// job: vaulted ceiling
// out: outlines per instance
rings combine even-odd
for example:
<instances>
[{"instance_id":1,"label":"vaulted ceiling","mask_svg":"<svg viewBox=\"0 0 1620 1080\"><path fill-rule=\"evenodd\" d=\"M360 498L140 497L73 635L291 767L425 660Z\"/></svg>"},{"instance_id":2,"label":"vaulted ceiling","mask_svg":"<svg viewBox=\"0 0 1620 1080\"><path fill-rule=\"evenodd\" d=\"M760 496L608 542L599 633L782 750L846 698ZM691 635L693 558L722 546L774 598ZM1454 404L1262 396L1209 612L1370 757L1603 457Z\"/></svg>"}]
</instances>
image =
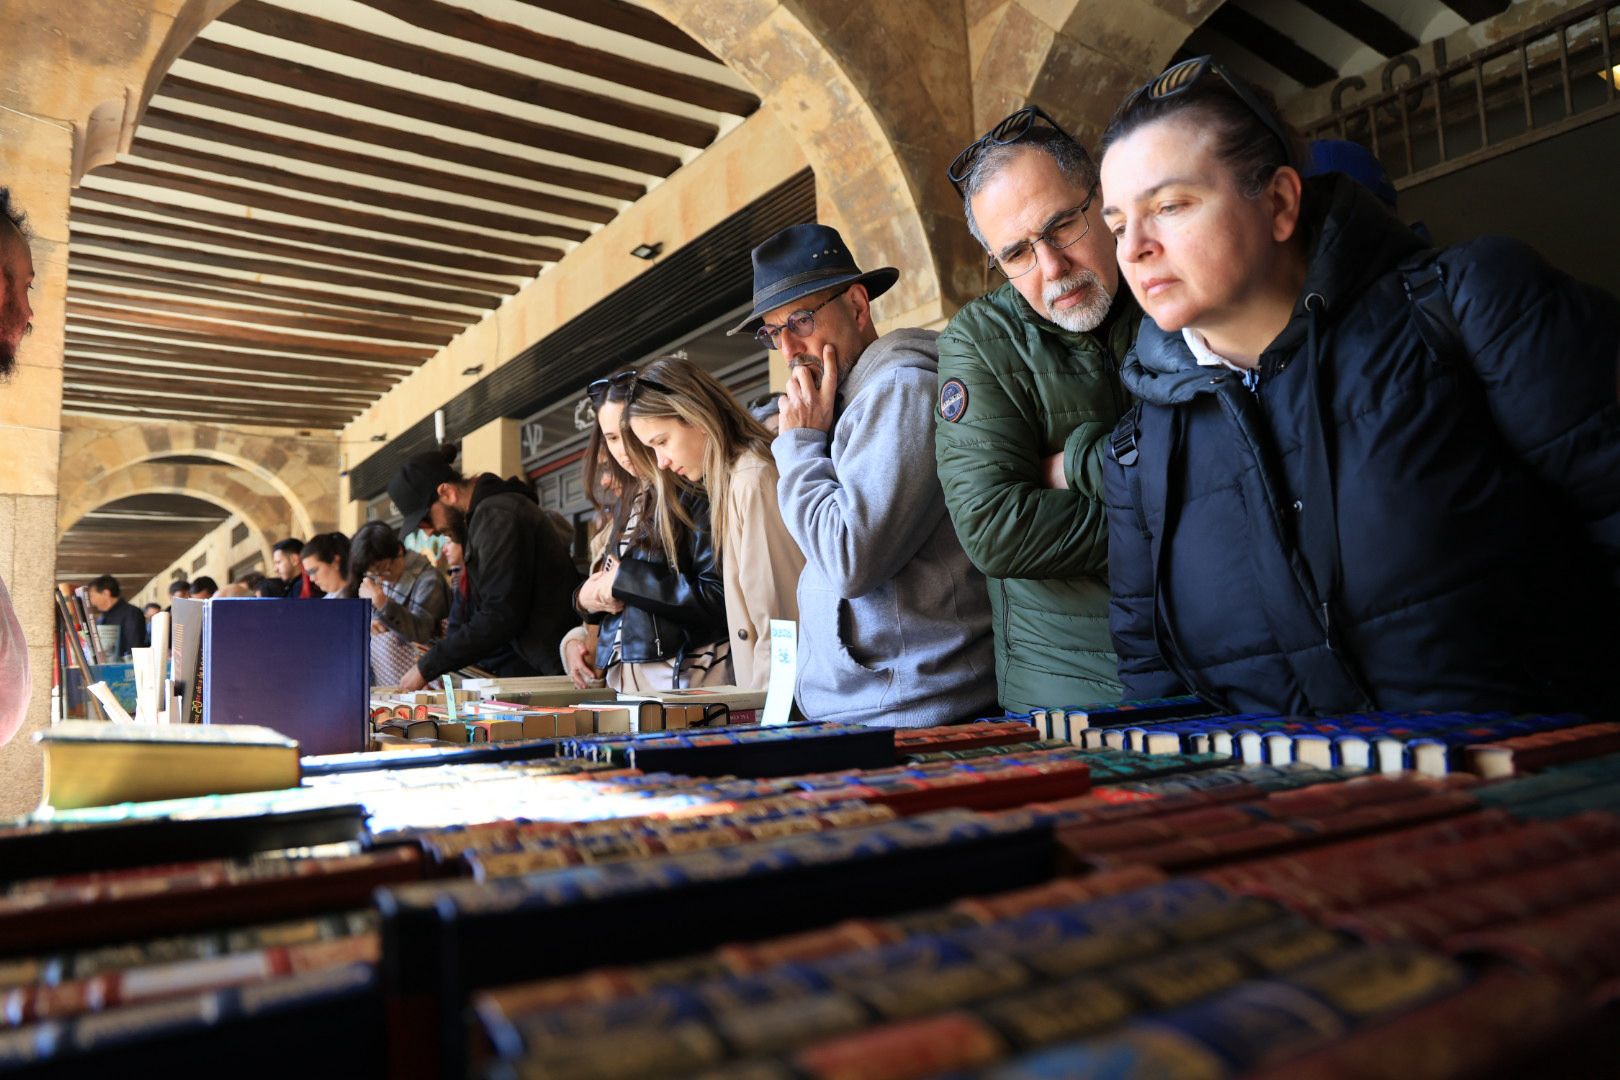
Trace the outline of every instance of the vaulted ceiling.
<instances>
[{"instance_id":1,"label":"vaulted ceiling","mask_svg":"<svg viewBox=\"0 0 1620 1080\"><path fill-rule=\"evenodd\" d=\"M88 175L73 198L64 407L67 411L337 429L449 342L757 108L759 102L727 67L661 17L619 0L482 0L474 7L429 0L242 0L206 29L173 66L150 103L128 155Z\"/></svg>"}]
</instances>

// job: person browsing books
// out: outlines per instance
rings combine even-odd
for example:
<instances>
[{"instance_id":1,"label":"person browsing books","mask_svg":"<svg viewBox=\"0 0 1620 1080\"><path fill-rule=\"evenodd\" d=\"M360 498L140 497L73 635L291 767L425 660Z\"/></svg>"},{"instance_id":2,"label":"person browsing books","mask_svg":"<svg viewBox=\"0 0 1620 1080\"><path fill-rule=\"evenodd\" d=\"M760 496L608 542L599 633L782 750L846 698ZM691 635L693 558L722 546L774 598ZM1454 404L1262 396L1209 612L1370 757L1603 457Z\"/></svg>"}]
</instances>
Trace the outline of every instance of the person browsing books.
<instances>
[{"instance_id":1,"label":"person browsing books","mask_svg":"<svg viewBox=\"0 0 1620 1080\"><path fill-rule=\"evenodd\" d=\"M23 337L32 330L32 313L29 297L34 282L34 267L23 214L12 206L9 189L0 186L0 382L9 378L15 367L17 352ZM4 580L0 578L0 745L10 740L24 722L31 698L32 686L26 643Z\"/></svg>"},{"instance_id":2,"label":"person browsing books","mask_svg":"<svg viewBox=\"0 0 1620 1080\"><path fill-rule=\"evenodd\" d=\"M1128 403L1116 371L1136 332L1140 311L1128 290L1121 290L1111 237L1100 222L1097 168L1082 146L1033 105L1013 113L959 155L947 173L961 195L969 229L1003 283L959 311L939 337L939 398L935 445L940 478L955 529L968 555L989 578L1000 704L1012 711L1117 699L1120 689L1108 628L1107 525L1100 471L1108 436Z\"/></svg>"},{"instance_id":3,"label":"person browsing books","mask_svg":"<svg viewBox=\"0 0 1620 1080\"><path fill-rule=\"evenodd\" d=\"M572 631L563 650L569 673L581 687L597 672L614 690L647 691L731 683L733 675L727 631L725 586L710 525L709 501L699 490L690 487L677 495L679 510L662 522L658 516L653 464L634 460L627 444L626 405L637 381L631 371L593 382L587 392L596 413L596 426L584 460L604 463L609 478L600 486L616 491L613 519L605 551L575 598L588 626ZM596 626L594 668L583 663L593 622ZM597 493L592 500L604 505L607 500Z\"/></svg>"},{"instance_id":4,"label":"person browsing books","mask_svg":"<svg viewBox=\"0 0 1620 1080\"><path fill-rule=\"evenodd\" d=\"M121 659L129 656L131 649L147 646L147 620L140 610L123 598L120 583L113 575L102 575L88 583L87 592L90 607L97 613L97 625L117 627L117 644L110 651L113 656Z\"/></svg>"},{"instance_id":5,"label":"person browsing books","mask_svg":"<svg viewBox=\"0 0 1620 1080\"><path fill-rule=\"evenodd\" d=\"M730 333L748 333L787 356L790 374L780 412L780 433L771 446L781 477L777 492L784 521L807 561L798 588L799 613L797 704L809 718L885 726L927 726L986 715L996 701L989 602L983 577L968 560L949 520L934 461L934 424L938 387L935 333L902 328L879 336L870 303L894 285L900 273L892 267L862 273L836 230L814 224L789 227L753 249L754 296L751 314Z\"/></svg>"},{"instance_id":6,"label":"person browsing books","mask_svg":"<svg viewBox=\"0 0 1620 1080\"><path fill-rule=\"evenodd\" d=\"M325 599L341 598L347 595L350 584L350 543L348 537L338 532L317 535L305 544L301 552L301 559L306 575Z\"/></svg>"},{"instance_id":7,"label":"person browsing books","mask_svg":"<svg viewBox=\"0 0 1620 1080\"><path fill-rule=\"evenodd\" d=\"M770 622L774 619L793 621L798 617L796 591L805 560L784 524L778 502L778 471L770 455L771 434L713 377L685 358L664 356L633 372L621 426L629 429L624 440L638 473L654 477L655 511L660 534L669 548L677 525L684 525L680 493L700 484L710 502L715 547L721 565L735 685L763 690L770 676Z\"/></svg>"},{"instance_id":8,"label":"person browsing books","mask_svg":"<svg viewBox=\"0 0 1620 1080\"><path fill-rule=\"evenodd\" d=\"M436 637L440 622L449 615L450 593L447 581L421 553L406 549L392 527L385 522L373 521L359 527L350 543L349 565L356 596L372 602L374 621L411 642L428 643Z\"/></svg>"},{"instance_id":9,"label":"person browsing books","mask_svg":"<svg viewBox=\"0 0 1620 1080\"><path fill-rule=\"evenodd\" d=\"M489 473L465 477L451 465L460 450L452 444L410 457L388 486L388 493L402 514L401 534L408 536L419 527L434 534L455 532L464 537L471 612L469 621L437 643L400 681L404 691L417 690L442 675L496 654L509 644L513 656L496 676L556 675L563 671L557 648L573 621L572 596L578 577L567 548L539 505L531 485L515 477L505 480Z\"/></svg>"},{"instance_id":10,"label":"person browsing books","mask_svg":"<svg viewBox=\"0 0 1620 1080\"><path fill-rule=\"evenodd\" d=\"M1232 711L1302 714L1395 710L1611 712L1619 697L1610 665L1620 646L1620 418L1613 373L1620 342L1620 302L1561 273L1519 242L1487 237L1435 252L1360 184L1335 172L1302 181L1303 147L1264 94L1205 56L1177 65L1125 99L1102 141L1103 220L1116 241L1122 274L1147 314L1121 375L1139 402L1114 431L1107 467L1113 631L1128 695L1153 696L1190 690Z\"/></svg>"}]
</instances>

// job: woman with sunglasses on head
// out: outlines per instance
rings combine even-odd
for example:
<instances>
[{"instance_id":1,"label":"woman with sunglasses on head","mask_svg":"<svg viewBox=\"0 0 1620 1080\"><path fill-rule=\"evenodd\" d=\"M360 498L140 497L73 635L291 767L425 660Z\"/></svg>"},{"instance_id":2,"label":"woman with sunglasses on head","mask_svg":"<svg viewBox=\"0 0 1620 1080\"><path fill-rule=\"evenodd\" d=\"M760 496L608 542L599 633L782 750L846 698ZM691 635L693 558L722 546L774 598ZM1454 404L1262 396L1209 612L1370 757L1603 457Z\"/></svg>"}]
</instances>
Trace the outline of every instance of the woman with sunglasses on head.
<instances>
[{"instance_id":1,"label":"woman with sunglasses on head","mask_svg":"<svg viewBox=\"0 0 1620 1080\"><path fill-rule=\"evenodd\" d=\"M1265 98L1206 58L1178 65L1124 101L1103 139L1103 218L1115 237L1122 273L1147 314L1121 376L1140 404L1115 428L1106 473L1110 522L1111 623L1129 698L1190 690L1232 710L1312 714L1378 709L1599 710L1620 697L1607 667L1620 643L1614 596L1620 557L1620 417L1614 383L1620 316L1615 299L1564 276L1518 242L1488 237L1435 253L1354 181L1335 173L1301 181L1302 147Z\"/></svg>"},{"instance_id":2,"label":"woman with sunglasses on head","mask_svg":"<svg viewBox=\"0 0 1620 1080\"><path fill-rule=\"evenodd\" d=\"M770 673L770 620L798 620L796 590L805 559L784 524L777 498L778 470L770 455L771 435L717 380L685 358L664 357L643 368L636 392L627 404L622 423L629 433L625 441L638 474L652 475L658 530L667 546L678 528L689 525L683 499L699 486L709 500L715 548L721 562L725 604L736 685L764 689Z\"/></svg>"},{"instance_id":3,"label":"woman with sunglasses on head","mask_svg":"<svg viewBox=\"0 0 1620 1080\"><path fill-rule=\"evenodd\" d=\"M620 490L608 549L578 592L575 606L598 626L594 670L583 665L588 632L573 630L563 644L563 662L578 686L597 671L615 691L640 691L727 684L732 677L720 567L710 531L708 502L696 491L683 498L684 518L670 535L656 525L656 496L651 482L636 469L624 440L624 411L638 391L638 372L625 371L591 384L588 391L598 419L584 461L595 462L605 446Z\"/></svg>"}]
</instances>

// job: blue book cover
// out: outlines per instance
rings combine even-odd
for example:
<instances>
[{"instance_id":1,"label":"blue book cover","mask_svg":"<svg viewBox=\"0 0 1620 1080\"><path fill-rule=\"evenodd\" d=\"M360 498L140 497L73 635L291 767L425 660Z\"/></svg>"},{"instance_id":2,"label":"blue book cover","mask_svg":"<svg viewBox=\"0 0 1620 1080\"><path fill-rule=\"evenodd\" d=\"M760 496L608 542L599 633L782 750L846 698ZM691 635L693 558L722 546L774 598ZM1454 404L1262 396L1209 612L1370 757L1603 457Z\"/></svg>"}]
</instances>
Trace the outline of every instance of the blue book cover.
<instances>
[{"instance_id":1,"label":"blue book cover","mask_svg":"<svg viewBox=\"0 0 1620 1080\"><path fill-rule=\"evenodd\" d=\"M370 602L357 598L298 604L256 598L210 600L203 630L202 720L208 724L258 724L297 740L302 755L351 753L368 750L370 673L369 648Z\"/></svg>"}]
</instances>

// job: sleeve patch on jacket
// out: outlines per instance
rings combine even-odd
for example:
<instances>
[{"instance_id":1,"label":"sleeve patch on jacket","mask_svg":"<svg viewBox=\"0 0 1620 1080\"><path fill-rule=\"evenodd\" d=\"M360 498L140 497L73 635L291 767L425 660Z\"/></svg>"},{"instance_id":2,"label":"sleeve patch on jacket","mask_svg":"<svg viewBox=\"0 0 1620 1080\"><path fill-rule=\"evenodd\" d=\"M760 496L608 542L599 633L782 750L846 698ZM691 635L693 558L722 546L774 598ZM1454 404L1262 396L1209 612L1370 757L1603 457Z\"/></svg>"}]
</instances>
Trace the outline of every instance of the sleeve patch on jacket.
<instances>
[{"instance_id":1,"label":"sleeve patch on jacket","mask_svg":"<svg viewBox=\"0 0 1620 1080\"><path fill-rule=\"evenodd\" d=\"M939 410L942 418L949 422L956 423L965 415L969 399L968 390L960 379L952 378L941 384Z\"/></svg>"}]
</instances>

